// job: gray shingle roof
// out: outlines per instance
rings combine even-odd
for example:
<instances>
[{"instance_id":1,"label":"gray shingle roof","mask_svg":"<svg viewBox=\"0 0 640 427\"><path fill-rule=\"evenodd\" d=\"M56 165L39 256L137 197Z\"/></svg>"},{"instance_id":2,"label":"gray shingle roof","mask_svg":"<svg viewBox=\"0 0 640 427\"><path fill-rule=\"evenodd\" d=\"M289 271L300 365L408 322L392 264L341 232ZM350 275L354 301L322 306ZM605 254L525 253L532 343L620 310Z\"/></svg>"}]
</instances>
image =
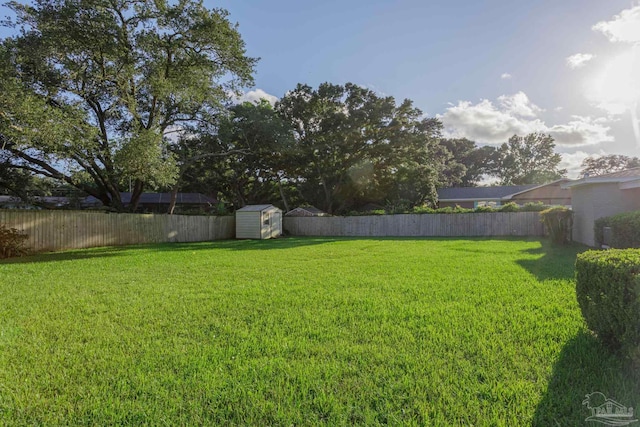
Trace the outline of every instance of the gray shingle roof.
<instances>
[{"instance_id":1,"label":"gray shingle roof","mask_svg":"<svg viewBox=\"0 0 640 427\"><path fill-rule=\"evenodd\" d=\"M257 211L263 211L271 208L279 210L278 208L270 204L265 204L261 205L248 205L244 207L237 210L238 211L246 212Z\"/></svg>"},{"instance_id":2,"label":"gray shingle roof","mask_svg":"<svg viewBox=\"0 0 640 427\"><path fill-rule=\"evenodd\" d=\"M214 199L206 196L200 193L177 193L176 200L176 204L214 204L218 202ZM171 193L142 193L139 200L138 204L169 204L171 200ZM128 192L122 192L120 195L122 203L126 205L126 204L130 203L131 199L132 193ZM89 196L85 199L85 203L90 204L100 203L99 200L92 196Z\"/></svg>"},{"instance_id":3,"label":"gray shingle roof","mask_svg":"<svg viewBox=\"0 0 640 427\"><path fill-rule=\"evenodd\" d=\"M590 177L592 178L640 178L640 167L611 173L595 176Z\"/></svg>"}]
</instances>

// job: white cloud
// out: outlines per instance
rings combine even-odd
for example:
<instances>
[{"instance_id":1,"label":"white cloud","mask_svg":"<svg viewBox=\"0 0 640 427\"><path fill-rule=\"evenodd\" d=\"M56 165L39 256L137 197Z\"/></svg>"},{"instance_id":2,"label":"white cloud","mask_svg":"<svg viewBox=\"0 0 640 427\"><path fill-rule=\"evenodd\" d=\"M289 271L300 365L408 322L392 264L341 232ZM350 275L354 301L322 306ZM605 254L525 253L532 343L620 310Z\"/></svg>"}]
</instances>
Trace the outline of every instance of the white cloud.
<instances>
[{"instance_id":1,"label":"white cloud","mask_svg":"<svg viewBox=\"0 0 640 427\"><path fill-rule=\"evenodd\" d=\"M524 92L519 92L511 96L504 95L499 97L496 104L486 99L474 104L468 101L459 101L457 105L451 105L442 115L438 115L445 127L445 134L450 137L466 137L479 143L494 144L500 144L506 141L515 134L523 136L530 133L537 132L552 134L557 145L571 147L591 145L612 141L613 137L609 135L610 127L606 125L607 119L573 116L568 123L548 126L539 116L544 110L532 103Z\"/></svg>"},{"instance_id":2,"label":"white cloud","mask_svg":"<svg viewBox=\"0 0 640 427\"><path fill-rule=\"evenodd\" d=\"M603 21L599 22L592 27L593 31L598 31L604 34L611 42L617 42L640 43L640 5L627 9L623 10L620 14L615 16L609 21Z\"/></svg>"},{"instance_id":3,"label":"white cloud","mask_svg":"<svg viewBox=\"0 0 640 427\"><path fill-rule=\"evenodd\" d=\"M569 67L573 69L579 68L585 65L596 56L592 54L587 54L579 53L570 56L565 59Z\"/></svg>"},{"instance_id":4,"label":"white cloud","mask_svg":"<svg viewBox=\"0 0 640 427\"><path fill-rule=\"evenodd\" d=\"M233 100L239 103L248 102L254 103L257 102L261 99L266 99L270 104L274 105L278 101L278 97L270 94L261 89L255 89L245 93L240 97Z\"/></svg>"},{"instance_id":5,"label":"white cloud","mask_svg":"<svg viewBox=\"0 0 640 427\"><path fill-rule=\"evenodd\" d=\"M504 80L511 79L512 77L512 75L508 73L504 73L499 77Z\"/></svg>"},{"instance_id":6,"label":"white cloud","mask_svg":"<svg viewBox=\"0 0 640 427\"><path fill-rule=\"evenodd\" d=\"M444 114L438 116L442 121L446 129L447 134L454 137L464 137L481 142L491 144L499 144L505 141L514 134L524 135L536 131L542 127L543 123L536 119L532 120L519 118L497 107L490 101L485 99L476 104L466 101L460 101L446 110Z\"/></svg>"},{"instance_id":7,"label":"white cloud","mask_svg":"<svg viewBox=\"0 0 640 427\"><path fill-rule=\"evenodd\" d=\"M506 112L513 115L525 117L534 117L543 110L531 102L528 97L524 92L520 91L513 95L503 95L498 98L501 108Z\"/></svg>"},{"instance_id":8,"label":"white cloud","mask_svg":"<svg viewBox=\"0 0 640 427\"><path fill-rule=\"evenodd\" d=\"M611 128L606 125L607 119L602 118L594 119L590 117L577 116L573 116L569 123L556 125L547 128L545 132L550 134L556 141L557 145L572 146L582 146L614 141L613 136L609 134Z\"/></svg>"}]
</instances>

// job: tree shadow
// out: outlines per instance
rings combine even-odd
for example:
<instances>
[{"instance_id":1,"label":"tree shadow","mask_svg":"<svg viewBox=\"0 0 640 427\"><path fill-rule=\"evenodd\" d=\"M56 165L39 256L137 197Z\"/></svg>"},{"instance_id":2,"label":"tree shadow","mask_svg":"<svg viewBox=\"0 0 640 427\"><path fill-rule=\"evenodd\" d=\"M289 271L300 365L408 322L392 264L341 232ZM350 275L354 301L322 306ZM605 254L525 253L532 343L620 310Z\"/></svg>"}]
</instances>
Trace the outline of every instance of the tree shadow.
<instances>
[{"instance_id":1,"label":"tree shadow","mask_svg":"<svg viewBox=\"0 0 640 427\"><path fill-rule=\"evenodd\" d=\"M586 245L572 244L564 246L557 246L552 244L546 239L541 241L541 247L523 250L522 253L530 255L536 255L536 258L529 257L517 261L518 264L535 276L539 281L554 280L570 280L574 278L575 272L574 267L577 254L589 249Z\"/></svg>"},{"instance_id":2,"label":"tree shadow","mask_svg":"<svg viewBox=\"0 0 640 427\"><path fill-rule=\"evenodd\" d=\"M536 408L532 425L537 426L564 426L585 425L585 419L592 414L582 403L588 393L599 392L627 407L640 408L640 375L632 369L630 364L624 361L618 356L607 351L593 335L586 331L581 331L564 346L554 366L546 392ZM635 415L639 415L636 408Z\"/></svg>"},{"instance_id":3,"label":"tree shadow","mask_svg":"<svg viewBox=\"0 0 640 427\"><path fill-rule=\"evenodd\" d=\"M274 239L265 239L261 240L257 239L219 240L207 242L187 243L174 243L164 244L157 249L161 251L182 251L180 250L190 251L206 249L213 249L235 251L266 250L277 250L297 248L301 247L319 245L338 241L344 239L339 239L324 237L282 237Z\"/></svg>"},{"instance_id":4,"label":"tree shadow","mask_svg":"<svg viewBox=\"0 0 640 427\"><path fill-rule=\"evenodd\" d=\"M59 252L50 252L36 253L23 256L4 259L0 259L0 265L9 264L24 264L35 263L56 262L74 260L97 258L114 257L125 256L124 252L132 249L128 246L119 246L117 247L108 247L81 249Z\"/></svg>"},{"instance_id":5,"label":"tree shadow","mask_svg":"<svg viewBox=\"0 0 640 427\"><path fill-rule=\"evenodd\" d=\"M299 238L286 238L258 240L220 240L204 242L174 243L165 243L119 246L104 247L80 249L58 252L37 253L25 256L0 260L0 265L7 264L21 264L64 261L97 258L128 256L137 251L147 251L152 250L156 252L198 251L211 249L237 251L289 249L313 245L318 245L337 241L333 238L313 238L309 237Z\"/></svg>"}]
</instances>

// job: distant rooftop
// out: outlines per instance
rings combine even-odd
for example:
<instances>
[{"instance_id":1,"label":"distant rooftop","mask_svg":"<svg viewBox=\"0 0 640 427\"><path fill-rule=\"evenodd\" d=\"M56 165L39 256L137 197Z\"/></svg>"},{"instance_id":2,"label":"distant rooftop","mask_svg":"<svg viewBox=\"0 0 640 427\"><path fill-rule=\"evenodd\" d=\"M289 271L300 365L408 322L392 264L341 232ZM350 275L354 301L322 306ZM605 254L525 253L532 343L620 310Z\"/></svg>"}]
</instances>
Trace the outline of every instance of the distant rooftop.
<instances>
[{"instance_id":1,"label":"distant rooftop","mask_svg":"<svg viewBox=\"0 0 640 427\"><path fill-rule=\"evenodd\" d=\"M625 170L596 176L586 176L582 178L563 185L563 188L569 188L593 184L616 183L624 183L628 187L632 185L636 188L640 179L640 168L633 168Z\"/></svg>"},{"instance_id":2,"label":"distant rooftop","mask_svg":"<svg viewBox=\"0 0 640 427\"><path fill-rule=\"evenodd\" d=\"M177 193L176 198L176 204L214 204L218 202L214 199L199 193ZM171 198L171 193L142 193L139 200L138 204L170 204ZM120 195L122 203L126 205L131 202L132 193L128 192L122 192ZM100 201L93 196L89 196L84 201L89 204L99 203Z\"/></svg>"}]
</instances>

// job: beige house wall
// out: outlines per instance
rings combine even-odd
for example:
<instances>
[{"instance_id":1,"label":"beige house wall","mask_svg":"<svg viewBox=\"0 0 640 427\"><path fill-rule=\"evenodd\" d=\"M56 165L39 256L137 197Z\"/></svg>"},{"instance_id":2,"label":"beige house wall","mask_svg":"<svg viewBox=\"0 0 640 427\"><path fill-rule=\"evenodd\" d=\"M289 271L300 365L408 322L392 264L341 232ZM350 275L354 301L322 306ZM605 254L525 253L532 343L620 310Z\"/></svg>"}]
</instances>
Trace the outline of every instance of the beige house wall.
<instances>
[{"instance_id":1,"label":"beige house wall","mask_svg":"<svg viewBox=\"0 0 640 427\"><path fill-rule=\"evenodd\" d=\"M618 183L600 183L588 185L578 186L571 188L572 196L572 208L574 212L573 240L591 246L595 246L594 224L597 219L629 211L640 210L640 189L621 190Z\"/></svg>"}]
</instances>

